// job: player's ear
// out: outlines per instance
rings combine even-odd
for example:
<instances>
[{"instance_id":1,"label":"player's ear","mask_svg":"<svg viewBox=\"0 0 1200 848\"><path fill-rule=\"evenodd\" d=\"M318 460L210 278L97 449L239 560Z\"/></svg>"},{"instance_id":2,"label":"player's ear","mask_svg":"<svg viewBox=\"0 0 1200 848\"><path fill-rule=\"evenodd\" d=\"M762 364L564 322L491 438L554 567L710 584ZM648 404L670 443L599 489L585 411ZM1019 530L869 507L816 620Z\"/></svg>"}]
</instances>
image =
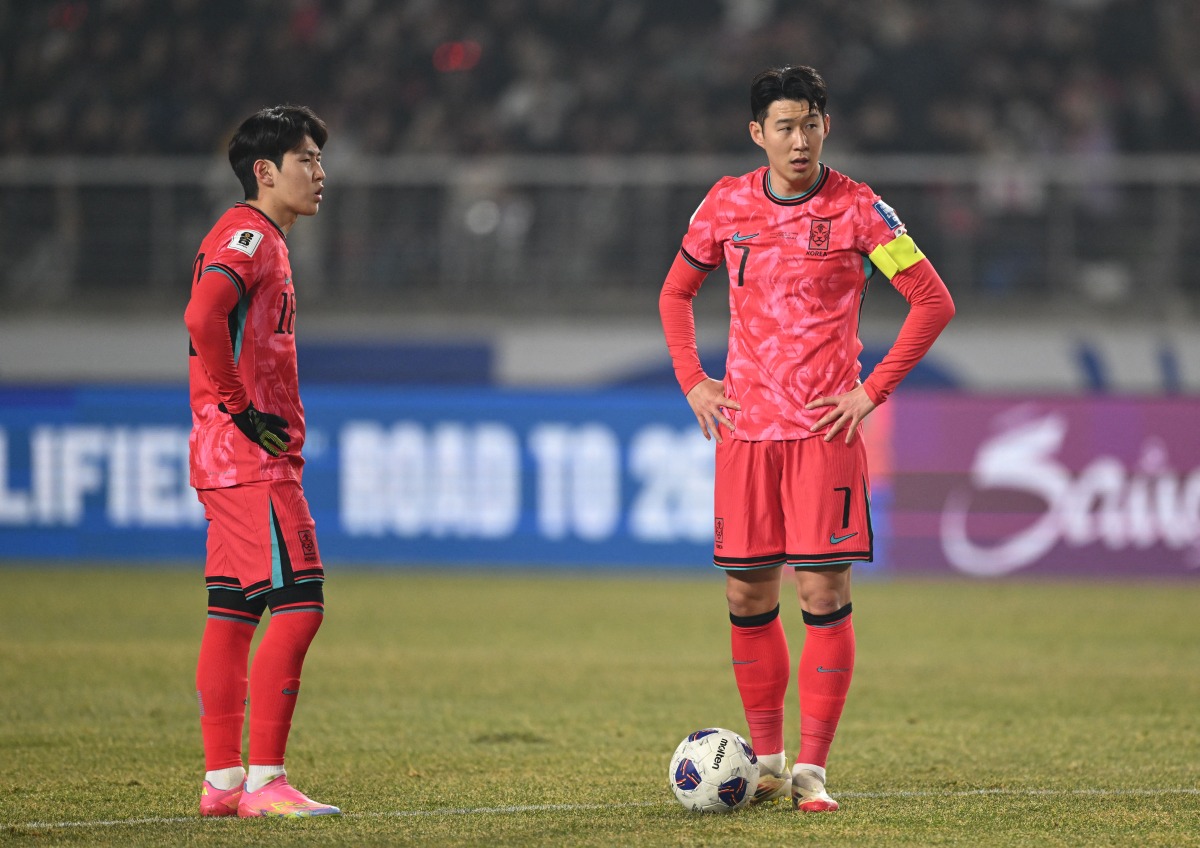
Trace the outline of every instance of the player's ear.
<instances>
[{"instance_id":1,"label":"player's ear","mask_svg":"<svg viewBox=\"0 0 1200 848\"><path fill-rule=\"evenodd\" d=\"M273 162L267 159L258 159L254 164L253 168L256 178L259 183L268 187L273 187L276 172L276 168Z\"/></svg>"},{"instance_id":2,"label":"player's ear","mask_svg":"<svg viewBox=\"0 0 1200 848\"><path fill-rule=\"evenodd\" d=\"M749 132L752 139L757 146L761 147L765 147L764 141L763 128L761 124L757 121L753 120L749 123Z\"/></svg>"},{"instance_id":3,"label":"player's ear","mask_svg":"<svg viewBox=\"0 0 1200 848\"><path fill-rule=\"evenodd\" d=\"M829 135L830 129L830 115L826 113L823 115L823 119L824 129L823 136L826 137Z\"/></svg>"}]
</instances>

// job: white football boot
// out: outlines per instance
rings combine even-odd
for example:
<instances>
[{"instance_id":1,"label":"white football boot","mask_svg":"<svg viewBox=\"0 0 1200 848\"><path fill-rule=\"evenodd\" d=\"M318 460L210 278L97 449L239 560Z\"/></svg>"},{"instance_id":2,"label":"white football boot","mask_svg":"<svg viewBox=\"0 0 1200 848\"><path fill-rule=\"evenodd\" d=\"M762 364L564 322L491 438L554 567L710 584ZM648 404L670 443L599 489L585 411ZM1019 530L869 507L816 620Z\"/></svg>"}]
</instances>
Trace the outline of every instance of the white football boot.
<instances>
[{"instance_id":1,"label":"white football boot","mask_svg":"<svg viewBox=\"0 0 1200 848\"><path fill-rule=\"evenodd\" d=\"M839 804L825 791L826 772L823 767L810 764L796 763L791 770L791 793L795 809L806 812L830 812L838 810Z\"/></svg>"}]
</instances>

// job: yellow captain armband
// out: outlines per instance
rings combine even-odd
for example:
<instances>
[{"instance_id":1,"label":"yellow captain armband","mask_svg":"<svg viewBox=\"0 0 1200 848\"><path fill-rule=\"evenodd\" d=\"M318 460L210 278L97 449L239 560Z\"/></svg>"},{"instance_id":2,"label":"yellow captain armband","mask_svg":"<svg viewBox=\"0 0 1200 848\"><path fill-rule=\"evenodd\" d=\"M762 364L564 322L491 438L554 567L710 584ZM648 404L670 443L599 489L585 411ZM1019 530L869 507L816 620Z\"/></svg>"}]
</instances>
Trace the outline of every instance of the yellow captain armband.
<instances>
[{"instance_id":1,"label":"yellow captain armband","mask_svg":"<svg viewBox=\"0 0 1200 848\"><path fill-rule=\"evenodd\" d=\"M869 255L871 262L890 280L898 273L918 263L925 257L909 235L904 234L885 244L878 245Z\"/></svg>"}]
</instances>

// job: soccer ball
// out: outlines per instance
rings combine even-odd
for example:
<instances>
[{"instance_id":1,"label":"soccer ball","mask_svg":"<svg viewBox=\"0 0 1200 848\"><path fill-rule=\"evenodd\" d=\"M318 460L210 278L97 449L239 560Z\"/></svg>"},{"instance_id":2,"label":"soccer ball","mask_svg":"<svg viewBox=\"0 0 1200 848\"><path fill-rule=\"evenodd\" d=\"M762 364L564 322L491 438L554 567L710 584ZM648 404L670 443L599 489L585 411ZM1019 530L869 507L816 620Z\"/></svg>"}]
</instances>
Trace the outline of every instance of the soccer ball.
<instances>
[{"instance_id":1,"label":"soccer ball","mask_svg":"<svg viewBox=\"0 0 1200 848\"><path fill-rule=\"evenodd\" d=\"M757 757L748 743L735 732L720 728L707 728L690 733L677 747L670 762L669 777L674 795L685 808L694 812L730 812L740 809L748 804L756 788L758 777Z\"/></svg>"}]
</instances>

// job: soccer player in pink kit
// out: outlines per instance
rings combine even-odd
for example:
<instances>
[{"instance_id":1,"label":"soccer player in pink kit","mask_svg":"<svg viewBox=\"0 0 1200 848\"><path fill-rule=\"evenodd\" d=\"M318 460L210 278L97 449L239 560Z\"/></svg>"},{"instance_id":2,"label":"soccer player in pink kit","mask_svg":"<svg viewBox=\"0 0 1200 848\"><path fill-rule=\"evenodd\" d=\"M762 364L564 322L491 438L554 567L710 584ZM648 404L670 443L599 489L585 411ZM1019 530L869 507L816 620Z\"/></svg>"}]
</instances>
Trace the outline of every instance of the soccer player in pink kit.
<instances>
[{"instance_id":1,"label":"soccer player in pink kit","mask_svg":"<svg viewBox=\"0 0 1200 848\"><path fill-rule=\"evenodd\" d=\"M193 426L190 439L191 479L209 521L205 572L209 609L197 666L197 684L206 767L200 802L201 816L302 817L340 813L339 808L313 801L289 785L283 763L305 655L322 621L324 573L310 511L301 486L304 413L299 394L295 343L296 297L285 237L300 215L316 215L323 195L325 177L320 154L328 136L324 123L306 107L280 106L262 110L244 121L229 143L229 159L247 197L225 213L203 240L194 263L192 289L184 317L191 341L189 376ZM258 623L269 607L270 619L248 675L250 645ZM249 771L243 770L242 739L247 702L249 706Z\"/></svg>"},{"instance_id":2,"label":"soccer player in pink kit","mask_svg":"<svg viewBox=\"0 0 1200 848\"><path fill-rule=\"evenodd\" d=\"M766 153L768 165L743 176L720 179L697 209L660 293L660 313L676 376L706 438L716 438L714 564L725 571L734 673L759 766L755 803L791 795L796 809L811 812L837 811L838 803L826 792L826 761L851 682L856 648L851 617L851 564L872 559L869 480L859 423L886 398L926 352L955 312L948 290L894 212L869 188L825 166L819 158L830 128L825 81L813 68L800 66L765 70L752 80L750 136ZM868 281L877 273L884 275L909 303L909 312L890 351L866 379L860 382L858 320ZM692 302L707 274L725 262L730 282L730 326L724 382L707 377L698 358ZM784 740L784 705L790 677L789 645L778 615L783 566L794 567L806 635L799 663L800 749L793 767L787 770Z\"/></svg>"}]
</instances>

